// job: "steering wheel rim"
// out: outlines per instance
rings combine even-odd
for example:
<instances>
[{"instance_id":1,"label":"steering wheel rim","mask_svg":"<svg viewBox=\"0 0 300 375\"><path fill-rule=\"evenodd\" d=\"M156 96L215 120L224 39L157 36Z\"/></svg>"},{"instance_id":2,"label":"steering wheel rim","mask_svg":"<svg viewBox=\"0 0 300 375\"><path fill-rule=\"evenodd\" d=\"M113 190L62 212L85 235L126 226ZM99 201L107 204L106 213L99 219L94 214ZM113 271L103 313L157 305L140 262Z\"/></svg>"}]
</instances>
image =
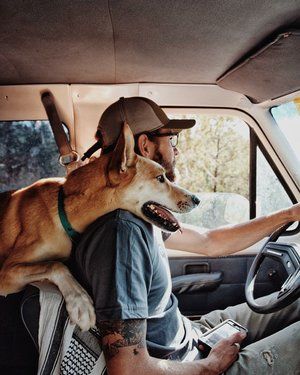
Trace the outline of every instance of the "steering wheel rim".
<instances>
[{"instance_id":1,"label":"steering wheel rim","mask_svg":"<svg viewBox=\"0 0 300 375\"><path fill-rule=\"evenodd\" d=\"M282 252L275 250L268 249L268 245L277 241L281 234L285 232L288 227L293 223L291 222L273 232L265 243L260 251L255 258L248 273L245 288L246 301L249 307L255 312L264 314L277 311L287 306L296 300L300 295L300 256L291 246L287 252L293 252L293 258L296 259L298 264L294 272L288 276L288 277L281 287L280 291L275 294L273 299L266 304L259 303L254 298L254 287L256 278L261 265L263 261L266 257L276 258L282 262L284 258Z\"/></svg>"}]
</instances>

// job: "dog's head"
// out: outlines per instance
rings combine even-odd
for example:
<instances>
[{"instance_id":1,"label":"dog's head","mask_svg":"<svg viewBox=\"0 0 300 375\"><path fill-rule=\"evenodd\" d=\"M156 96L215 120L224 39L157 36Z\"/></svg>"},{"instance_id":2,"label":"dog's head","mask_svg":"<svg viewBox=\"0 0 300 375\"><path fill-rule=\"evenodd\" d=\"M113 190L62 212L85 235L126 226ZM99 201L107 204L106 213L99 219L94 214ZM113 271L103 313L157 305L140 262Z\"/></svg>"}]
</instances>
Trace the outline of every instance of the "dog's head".
<instances>
[{"instance_id":1,"label":"dog's head","mask_svg":"<svg viewBox=\"0 0 300 375\"><path fill-rule=\"evenodd\" d=\"M132 212L143 219L157 226L165 231L173 232L180 229L178 221L170 211L181 213L189 212L198 205L200 201L195 195L171 182L166 178L164 168L156 162L138 155L134 151L134 138L128 125L124 124L123 129L120 135L108 167L108 177L109 183L115 190L115 196L120 208L125 209Z\"/></svg>"}]
</instances>

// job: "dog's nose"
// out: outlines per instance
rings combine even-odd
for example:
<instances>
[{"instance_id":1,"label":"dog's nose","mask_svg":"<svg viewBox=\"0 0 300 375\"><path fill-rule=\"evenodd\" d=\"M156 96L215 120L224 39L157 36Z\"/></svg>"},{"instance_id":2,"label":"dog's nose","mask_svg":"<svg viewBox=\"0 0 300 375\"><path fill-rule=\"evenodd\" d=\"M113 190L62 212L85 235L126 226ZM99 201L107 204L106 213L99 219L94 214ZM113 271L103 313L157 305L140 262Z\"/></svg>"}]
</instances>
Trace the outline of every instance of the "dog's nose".
<instances>
[{"instance_id":1,"label":"dog's nose","mask_svg":"<svg viewBox=\"0 0 300 375\"><path fill-rule=\"evenodd\" d=\"M195 205L199 205L200 201L200 200L196 195L192 195L192 200Z\"/></svg>"}]
</instances>

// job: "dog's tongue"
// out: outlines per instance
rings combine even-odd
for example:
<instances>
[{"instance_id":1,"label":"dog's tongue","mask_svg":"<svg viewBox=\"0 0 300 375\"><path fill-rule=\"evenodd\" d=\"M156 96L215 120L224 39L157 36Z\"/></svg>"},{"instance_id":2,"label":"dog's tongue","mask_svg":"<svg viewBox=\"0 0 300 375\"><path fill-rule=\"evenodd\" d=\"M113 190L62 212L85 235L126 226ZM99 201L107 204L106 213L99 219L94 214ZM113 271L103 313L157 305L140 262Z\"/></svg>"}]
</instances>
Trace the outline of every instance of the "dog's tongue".
<instances>
[{"instance_id":1,"label":"dog's tongue","mask_svg":"<svg viewBox=\"0 0 300 375\"><path fill-rule=\"evenodd\" d=\"M161 219L167 220L170 224L171 222L171 228L167 228L170 230L174 231L179 230L181 231L180 225L178 221L172 213L163 207L161 206L155 205L155 209L159 216L163 218Z\"/></svg>"},{"instance_id":2,"label":"dog's tongue","mask_svg":"<svg viewBox=\"0 0 300 375\"><path fill-rule=\"evenodd\" d=\"M177 224L178 227L180 227L178 220L166 209L160 206L155 205L155 208L159 215L175 224Z\"/></svg>"},{"instance_id":3,"label":"dog's tongue","mask_svg":"<svg viewBox=\"0 0 300 375\"><path fill-rule=\"evenodd\" d=\"M180 225L178 221L173 214L164 207L155 202L147 202L143 207L143 211L146 216L158 226L164 230L174 232L178 230L182 231L181 230Z\"/></svg>"}]
</instances>

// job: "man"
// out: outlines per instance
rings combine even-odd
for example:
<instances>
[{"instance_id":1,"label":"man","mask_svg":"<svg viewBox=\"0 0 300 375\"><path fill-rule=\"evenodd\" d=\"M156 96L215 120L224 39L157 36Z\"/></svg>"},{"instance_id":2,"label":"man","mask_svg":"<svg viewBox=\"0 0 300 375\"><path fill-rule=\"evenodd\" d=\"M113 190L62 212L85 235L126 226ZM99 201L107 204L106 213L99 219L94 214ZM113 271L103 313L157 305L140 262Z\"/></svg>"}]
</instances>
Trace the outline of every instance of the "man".
<instances>
[{"instance_id":1,"label":"man","mask_svg":"<svg viewBox=\"0 0 300 375\"><path fill-rule=\"evenodd\" d=\"M294 374L300 367L299 357L295 351L285 349L300 347L299 322L300 304L296 302L278 313L263 315L254 314L245 304L210 313L202 317L199 322L193 323L181 315L178 309L176 297L171 293L171 281L165 249L161 243L161 236L154 236L152 226L126 211L118 210L100 218L90 226L83 236L75 254L77 268L82 282L90 292L94 300L98 325L109 374L207 374L260 374L264 373L281 374ZM101 117L97 133L98 142L93 150L101 145L104 153L109 153L113 148L123 123L127 122L135 135L136 150L140 155L158 162L163 166L169 179L174 180L175 158L178 154L176 139L178 132L194 125L193 120L169 120L163 111L151 100L139 97L121 99L107 108ZM183 231L173 234L165 240L166 247L215 256L233 253L253 244L287 222L300 220L300 204L293 207L247 223L203 233L182 226ZM229 338L221 341L213 348L208 356L204 356L198 341L201 334L227 318L232 318L249 329L248 337L241 333L235 334ZM244 338L247 345L238 353Z\"/></svg>"}]
</instances>

